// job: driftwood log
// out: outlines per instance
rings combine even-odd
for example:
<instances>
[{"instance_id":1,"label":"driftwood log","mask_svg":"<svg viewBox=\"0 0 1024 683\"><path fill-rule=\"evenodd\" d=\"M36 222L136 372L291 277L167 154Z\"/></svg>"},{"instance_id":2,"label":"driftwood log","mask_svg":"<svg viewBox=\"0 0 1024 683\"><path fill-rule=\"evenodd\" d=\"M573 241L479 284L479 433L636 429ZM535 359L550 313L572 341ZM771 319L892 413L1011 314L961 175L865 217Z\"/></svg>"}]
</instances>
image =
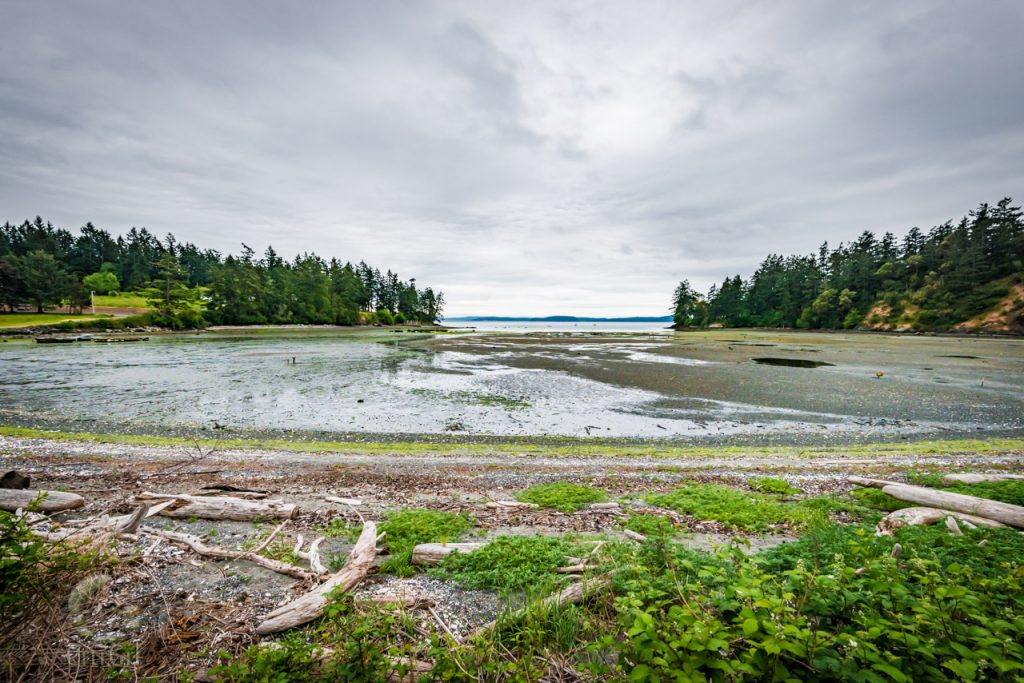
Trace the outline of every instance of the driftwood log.
<instances>
[{"instance_id":1,"label":"driftwood log","mask_svg":"<svg viewBox=\"0 0 1024 683\"><path fill-rule=\"evenodd\" d=\"M206 545L198 536L182 533L162 530L146 526L140 528L140 532L186 546L201 556L225 560L244 560L278 573L298 579L307 580L315 578L315 574L299 567L258 554L258 550L240 552Z\"/></svg>"},{"instance_id":2,"label":"driftwood log","mask_svg":"<svg viewBox=\"0 0 1024 683\"><path fill-rule=\"evenodd\" d=\"M80 508L85 505L85 500L82 496L72 493L57 491L25 489L0 489L0 509L11 512L24 508L28 508L42 496L41 500L36 504L35 509L42 512L58 512Z\"/></svg>"},{"instance_id":3,"label":"driftwood log","mask_svg":"<svg viewBox=\"0 0 1024 683\"><path fill-rule=\"evenodd\" d=\"M487 544L476 542L469 542L465 543L428 543L416 545L413 550L411 564L433 566L438 565L446 556L454 552L467 553L480 549Z\"/></svg>"},{"instance_id":4,"label":"driftwood log","mask_svg":"<svg viewBox=\"0 0 1024 683\"><path fill-rule=\"evenodd\" d=\"M327 594L334 590L347 591L357 585L366 575L373 563L376 553L377 536L376 525L368 520L363 526L362 532L342 568L324 583L296 599L270 612L256 630L257 635L266 635L278 632L304 624L320 616L327 602Z\"/></svg>"},{"instance_id":5,"label":"driftwood log","mask_svg":"<svg viewBox=\"0 0 1024 683\"><path fill-rule=\"evenodd\" d=\"M926 525L932 525L951 517L980 526L995 527L1006 527L1002 523L968 514L927 507L911 507L895 511L880 520L876 528L876 535L891 535L898 529L909 526Z\"/></svg>"},{"instance_id":6,"label":"driftwood log","mask_svg":"<svg viewBox=\"0 0 1024 683\"><path fill-rule=\"evenodd\" d=\"M897 499L923 506L936 508L973 515L982 518L996 521L1019 528L1024 528L1024 507L953 492L936 490L929 488L850 476L849 481L854 484L879 488L885 493Z\"/></svg>"},{"instance_id":7,"label":"driftwood log","mask_svg":"<svg viewBox=\"0 0 1024 683\"><path fill-rule=\"evenodd\" d=\"M943 477L942 482L945 485L950 485L956 483L973 484L989 482L996 482L1018 480L1024 480L1024 475L1010 474L990 474L962 473L960 474L948 474Z\"/></svg>"},{"instance_id":8,"label":"driftwood log","mask_svg":"<svg viewBox=\"0 0 1024 683\"><path fill-rule=\"evenodd\" d=\"M639 543L643 543L647 541L647 537L644 535L634 531L627 529L623 531L624 536Z\"/></svg>"},{"instance_id":9,"label":"driftwood log","mask_svg":"<svg viewBox=\"0 0 1024 683\"><path fill-rule=\"evenodd\" d=\"M221 496L195 496L184 494L164 494L149 492L143 492L137 496L137 500L172 500L176 502L159 512L163 516L181 518L195 517L204 519L246 521L257 519L289 519L295 517L299 511L296 505L279 500L249 500L235 497Z\"/></svg>"}]
</instances>

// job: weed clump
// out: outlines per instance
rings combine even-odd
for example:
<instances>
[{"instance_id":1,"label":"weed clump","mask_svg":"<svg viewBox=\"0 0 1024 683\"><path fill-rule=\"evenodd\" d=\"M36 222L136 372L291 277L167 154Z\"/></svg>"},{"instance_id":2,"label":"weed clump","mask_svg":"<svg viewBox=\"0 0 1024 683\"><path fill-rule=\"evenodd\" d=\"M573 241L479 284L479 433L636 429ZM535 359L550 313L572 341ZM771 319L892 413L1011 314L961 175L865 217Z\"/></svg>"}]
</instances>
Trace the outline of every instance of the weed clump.
<instances>
[{"instance_id":1,"label":"weed clump","mask_svg":"<svg viewBox=\"0 0 1024 683\"><path fill-rule=\"evenodd\" d=\"M636 532L648 537L669 536L673 535L676 530L672 522L667 518L662 516L649 514L631 514L627 520L623 523L623 528L629 530Z\"/></svg>"},{"instance_id":2,"label":"weed clump","mask_svg":"<svg viewBox=\"0 0 1024 683\"><path fill-rule=\"evenodd\" d=\"M422 509L409 509L392 512L380 526L380 531L387 533L384 540L391 556L381 565L380 570L385 573L392 573L401 576L411 576L414 570L410 563L414 546L420 543L435 542L452 542L457 540L474 525L469 515Z\"/></svg>"},{"instance_id":3,"label":"weed clump","mask_svg":"<svg viewBox=\"0 0 1024 683\"><path fill-rule=\"evenodd\" d=\"M800 493L800 490L781 478L767 476L769 477L751 477L747 482L750 487L756 491L764 493L775 494L786 496L792 495Z\"/></svg>"},{"instance_id":4,"label":"weed clump","mask_svg":"<svg viewBox=\"0 0 1024 683\"><path fill-rule=\"evenodd\" d=\"M669 493L649 496L648 502L705 520L718 521L732 528L747 531L767 531L771 525L787 524L797 526L807 526L815 517L813 511L794 505L785 505L761 493L753 493L715 484L696 484L682 487Z\"/></svg>"},{"instance_id":5,"label":"weed clump","mask_svg":"<svg viewBox=\"0 0 1024 683\"><path fill-rule=\"evenodd\" d=\"M526 489L517 494L516 499L522 502L533 503L541 507L553 509L566 513L574 512L589 504L608 501L609 496L603 491L586 486L574 484L567 482L556 482L552 483L536 485Z\"/></svg>"},{"instance_id":6,"label":"weed clump","mask_svg":"<svg viewBox=\"0 0 1024 683\"><path fill-rule=\"evenodd\" d=\"M472 553L453 553L447 556L432 573L439 577L450 579L467 588L477 588L507 590L520 590L553 582L556 576L554 569L566 565L566 557L572 546L563 538L542 536L501 536Z\"/></svg>"}]
</instances>

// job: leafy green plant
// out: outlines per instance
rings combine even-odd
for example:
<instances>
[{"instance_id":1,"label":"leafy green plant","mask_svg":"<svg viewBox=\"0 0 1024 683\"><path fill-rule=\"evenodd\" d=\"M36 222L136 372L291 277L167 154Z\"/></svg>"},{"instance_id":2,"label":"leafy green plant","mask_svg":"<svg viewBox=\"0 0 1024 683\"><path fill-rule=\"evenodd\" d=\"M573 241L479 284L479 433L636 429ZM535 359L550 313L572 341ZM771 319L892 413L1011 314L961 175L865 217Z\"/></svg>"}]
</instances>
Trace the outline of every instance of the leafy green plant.
<instances>
[{"instance_id":1,"label":"leafy green plant","mask_svg":"<svg viewBox=\"0 0 1024 683\"><path fill-rule=\"evenodd\" d=\"M500 536L483 547L470 553L451 553L431 573L441 577L451 579L468 588L484 588L510 590L519 590L540 585L550 585L557 574L552 570L566 564L566 557L572 547L562 537L539 536Z\"/></svg>"},{"instance_id":2,"label":"leafy green plant","mask_svg":"<svg viewBox=\"0 0 1024 683\"><path fill-rule=\"evenodd\" d=\"M782 478L765 476L767 477L751 477L747 482L750 487L756 491L764 493L776 494L786 496L797 494L801 491Z\"/></svg>"},{"instance_id":3,"label":"leafy green plant","mask_svg":"<svg viewBox=\"0 0 1024 683\"><path fill-rule=\"evenodd\" d=\"M430 542L452 542L457 540L473 526L473 522L468 515L423 509L407 509L392 512L380 526L380 531L387 533L384 540L391 556L380 566L381 572L409 576L414 572L410 562L413 548L416 544Z\"/></svg>"},{"instance_id":4,"label":"leafy green plant","mask_svg":"<svg viewBox=\"0 0 1024 683\"><path fill-rule=\"evenodd\" d=\"M765 531L772 525L784 525L805 526L815 518L811 510L794 505L786 505L762 494L749 492L715 484L695 484L682 487L666 494L648 496L647 500L654 505L667 508L705 520L719 521L732 528L751 531Z\"/></svg>"},{"instance_id":5,"label":"leafy green plant","mask_svg":"<svg viewBox=\"0 0 1024 683\"><path fill-rule=\"evenodd\" d=\"M614 602L626 639L619 641L609 634L594 644L595 651L611 649L618 653L617 669L632 681L662 681L664 671L682 672L686 679L934 681L991 679L1014 680L1024 673L1024 567L1011 561L1000 562L1000 576L981 576L959 562L946 564L917 553L914 545L904 545L904 556L891 557L892 539L876 539L863 528L844 538L843 551L822 566L800 561L781 574L736 551L724 550L718 555L724 564L700 567L696 582L685 579L686 568L674 568L674 591L665 591L658 582L641 574Z\"/></svg>"},{"instance_id":6,"label":"leafy green plant","mask_svg":"<svg viewBox=\"0 0 1024 683\"><path fill-rule=\"evenodd\" d=\"M555 482L547 484L541 484L530 487L518 493L516 499L523 502L533 503L541 507L554 509L562 512L569 513L576 511L591 503L603 502L608 500L608 495L603 491L586 486L565 482Z\"/></svg>"}]
</instances>

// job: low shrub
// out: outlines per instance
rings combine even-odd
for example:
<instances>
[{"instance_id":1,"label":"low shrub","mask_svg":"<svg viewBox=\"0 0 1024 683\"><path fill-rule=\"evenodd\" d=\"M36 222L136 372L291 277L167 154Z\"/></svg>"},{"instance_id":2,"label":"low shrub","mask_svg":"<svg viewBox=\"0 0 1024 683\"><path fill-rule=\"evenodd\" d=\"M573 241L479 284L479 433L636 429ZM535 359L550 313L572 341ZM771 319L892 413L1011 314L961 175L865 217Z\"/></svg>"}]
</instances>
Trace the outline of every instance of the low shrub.
<instances>
[{"instance_id":1,"label":"low shrub","mask_svg":"<svg viewBox=\"0 0 1024 683\"><path fill-rule=\"evenodd\" d=\"M413 547L419 543L436 542L455 542L473 526L473 521L465 514L454 514L449 512L420 509L405 509L391 513L380 526L380 531L387 533L384 540L391 556L379 567L382 572L408 576L414 571L410 563Z\"/></svg>"},{"instance_id":2,"label":"low shrub","mask_svg":"<svg viewBox=\"0 0 1024 683\"><path fill-rule=\"evenodd\" d=\"M608 495L603 491L589 487L565 482L555 482L555 483L535 485L520 492L515 498L520 501L537 504L541 507L553 509L566 513L570 513L581 509L591 503L603 502L608 500Z\"/></svg>"},{"instance_id":3,"label":"low shrub","mask_svg":"<svg viewBox=\"0 0 1024 683\"><path fill-rule=\"evenodd\" d=\"M551 584L558 575L553 570L566 564L566 557L572 548L567 541L559 537L539 536L500 536L472 553L451 553L431 573L454 581L465 587L507 590L521 590Z\"/></svg>"},{"instance_id":4,"label":"low shrub","mask_svg":"<svg viewBox=\"0 0 1024 683\"><path fill-rule=\"evenodd\" d=\"M854 680L875 681L1016 680L1024 673L1024 567L1010 560L989 559L1000 567L999 575L985 576L958 562L945 563L906 541L900 558L890 557L894 539L878 539L862 528L843 540L842 552L821 566L801 560L784 572L735 551L721 551L722 566L705 565L695 572L685 567L673 569L675 591L664 591L660 577L636 577L627 593L614 599L623 640L608 634L593 645L595 651L614 651L618 656L615 668L632 681L663 681L666 670L677 673L680 680Z\"/></svg>"},{"instance_id":5,"label":"low shrub","mask_svg":"<svg viewBox=\"0 0 1024 683\"><path fill-rule=\"evenodd\" d=\"M889 512L915 506L915 504L903 501L890 496L879 489L869 488L853 489L849 495L860 504L872 509Z\"/></svg>"}]
</instances>

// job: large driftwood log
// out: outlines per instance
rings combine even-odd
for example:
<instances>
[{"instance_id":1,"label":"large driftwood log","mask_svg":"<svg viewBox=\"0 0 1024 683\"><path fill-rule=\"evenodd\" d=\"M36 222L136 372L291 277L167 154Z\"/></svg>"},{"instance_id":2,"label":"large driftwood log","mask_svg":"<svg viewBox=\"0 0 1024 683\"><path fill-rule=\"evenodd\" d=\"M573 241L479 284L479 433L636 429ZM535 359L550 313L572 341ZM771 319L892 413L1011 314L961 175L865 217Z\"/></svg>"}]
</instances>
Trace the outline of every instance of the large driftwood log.
<instances>
[{"instance_id":1,"label":"large driftwood log","mask_svg":"<svg viewBox=\"0 0 1024 683\"><path fill-rule=\"evenodd\" d=\"M1016 480L1024 480L1024 475L1010 474L989 474L967 473L959 474L948 474L943 477L942 482L945 485L950 485L955 483L974 484L988 482L996 482Z\"/></svg>"},{"instance_id":2,"label":"large driftwood log","mask_svg":"<svg viewBox=\"0 0 1024 683\"><path fill-rule=\"evenodd\" d=\"M299 511L296 505L279 500L252 500L223 496L195 496L184 494L162 494L150 492L143 492L137 496L137 500L172 500L176 502L160 512L162 516L181 518L195 517L205 519L244 521L251 521L255 519L289 519L295 517Z\"/></svg>"},{"instance_id":3,"label":"large driftwood log","mask_svg":"<svg viewBox=\"0 0 1024 683\"><path fill-rule=\"evenodd\" d=\"M880 520L876 528L876 535L892 535L897 529L909 526L936 524L950 517L981 526L996 527L1006 527L1002 523L968 514L927 507L911 507L895 511Z\"/></svg>"},{"instance_id":4,"label":"large driftwood log","mask_svg":"<svg viewBox=\"0 0 1024 683\"><path fill-rule=\"evenodd\" d=\"M505 623L518 621L533 610L539 609L543 610L570 604L576 604L597 592L610 588L611 584L612 573L583 580L572 584L557 593L538 602L506 615L501 621ZM482 636L491 632L499 625L499 620L495 620L479 627L472 632L471 636Z\"/></svg>"},{"instance_id":5,"label":"large driftwood log","mask_svg":"<svg viewBox=\"0 0 1024 683\"><path fill-rule=\"evenodd\" d=\"M428 543L416 545L413 550L411 563L415 565L427 565L432 566L437 565L448 555L454 552L468 553L480 549L486 544L475 542L465 543Z\"/></svg>"},{"instance_id":6,"label":"large driftwood log","mask_svg":"<svg viewBox=\"0 0 1024 683\"><path fill-rule=\"evenodd\" d=\"M188 547L199 555L216 559L231 560L245 560L276 572L299 579L306 580L315 578L315 574L296 566L259 555L256 551L239 552L206 545L200 538L189 534L162 530L146 526L140 528L140 532L181 544Z\"/></svg>"},{"instance_id":7,"label":"large driftwood log","mask_svg":"<svg viewBox=\"0 0 1024 683\"><path fill-rule=\"evenodd\" d=\"M37 504L36 509L42 512L57 512L79 508L85 505L85 499L81 496L73 493L45 490L17 489L0 489L0 509L12 512L22 508L28 508L42 496L42 500Z\"/></svg>"},{"instance_id":8,"label":"large driftwood log","mask_svg":"<svg viewBox=\"0 0 1024 683\"><path fill-rule=\"evenodd\" d=\"M366 521L363 526L362 532L341 570L320 586L268 614L257 628L255 633L262 635L274 633L304 624L320 616L327 601L326 594L333 590L348 591L363 579L371 567L376 554L377 534L374 522Z\"/></svg>"},{"instance_id":9,"label":"large driftwood log","mask_svg":"<svg viewBox=\"0 0 1024 683\"><path fill-rule=\"evenodd\" d=\"M927 507L931 507L969 514L986 519L994 520L1010 526L1024 528L1024 507L952 492L936 490L924 487L886 482L881 482L883 486L877 486L885 493L897 499ZM871 486L875 486L879 480L864 479L857 477L849 477L852 483ZM870 484L860 484L866 480Z\"/></svg>"}]
</instances>

